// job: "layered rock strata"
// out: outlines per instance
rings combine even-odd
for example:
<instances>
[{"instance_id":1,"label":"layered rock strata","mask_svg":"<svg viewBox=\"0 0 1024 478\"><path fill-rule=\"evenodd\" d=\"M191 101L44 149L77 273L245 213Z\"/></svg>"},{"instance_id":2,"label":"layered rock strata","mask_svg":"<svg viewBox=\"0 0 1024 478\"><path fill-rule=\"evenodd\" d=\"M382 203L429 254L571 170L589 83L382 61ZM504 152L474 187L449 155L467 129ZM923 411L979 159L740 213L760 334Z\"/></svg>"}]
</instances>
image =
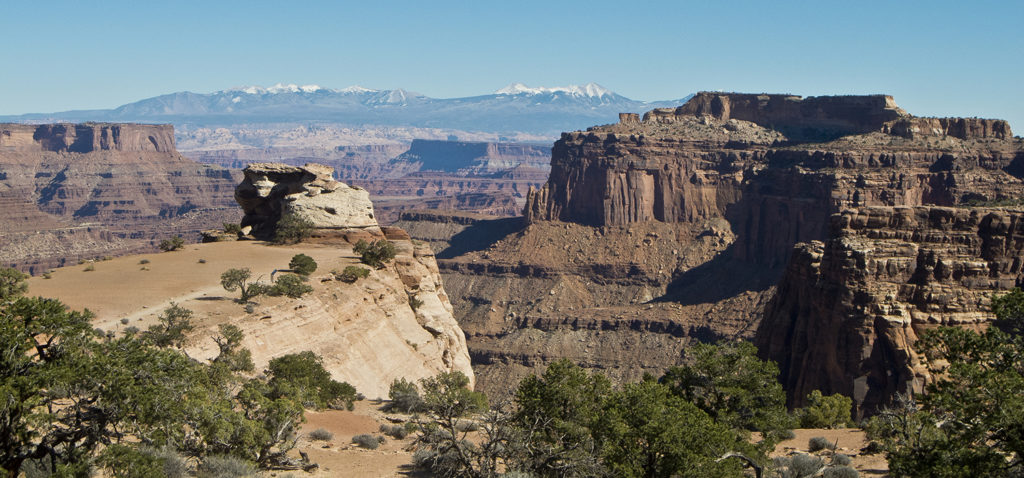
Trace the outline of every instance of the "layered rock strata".
<instances>
[{"instance_id":1,"label":"layered rock strata","mask_svg":"<svg viewBox=\"0 0 1024 478\"><path fill-rule=\"evenodd\" d=\"M920 393L931 376L920 365L912 347L921 331L941 325L982 328L994 318L988 308L991 295L1024 283L1024 211L984 208L917 207L867 207L849 210L832 216L828 241L798 244L776 294L769 304L755 340L764 354L779 363L782 382L795 405L801 405L805 396L817 388L826 393L841 393L854 398L856 411L867 414L891 402L896 393Z\"/></svg>"},{"instance_id":2,"label":"layered rock strata","mask_svg":"<svg viewBox=\"0 0 1024 478\"><path fill-rule=\"evenodd\" d=\"M193 242L200 230L239 220L231 193L236 182L228 171L198 164L180 155L174 148L173 128L168 125L148 125L89 123L36 125L0 124L0 202L4 207L0 208L0 254L5 265L19 267L34 273L72 261L155 249L155 243L170 236L182 235Z\"/></svg>"},{"instance_id":3,"label":"layered rock strata","mask_svg":"<svg viewBox=\"0 0 1024 478\"><path fill-rule=\"evenodd\" d=\"M549 360L564 356L586 363L600 363L590 351L567 346L574 341L608 344L600 356L619 368L613 375L627 379L681 362L686 341L734 337L751 339L796 244L832 240L831 217L847 209L908 207L951 207L971 209L984 204L1013 203L1024 195L1024 145L1003 120L919 118L904 112L889 96L800 98L795 96L700 93L680 108L655 110L642 116L622 115L620 123L563 134L553 147L551 176L545 186L528 194L523 229L480 245L475 251L438 252L450 293L466 305L455 310L466 331L484 389L512 371L536 370ZM794 394L817 388L855 394L853 385L837 387L832 376L804 360L788 359L787 374L800 382ZM763 349L770 359L794 347L798 331L782 323ZM662 326L645 328L645 348L638 348L616 323L661 321ZM872 385L857 400L866 407L886 401L885 395L902 386ZM802 295L797 307L779 315L792 317L832 299L820 293ZM970 280L948 286L988 292L1010 284L1002 280L984 286ZM901 369L907 364L895 354L885 355L870 367ZM836 348L831 336L815 337L823 346ZM661 309L663 304L677 304L677 313ZM910 340L889 350L908 350ZM922 301L941 300L927 293ZM562 290L573 292L558 302ZM865 343L876 343L871 331Z\"/></svg>"}]
</instances>

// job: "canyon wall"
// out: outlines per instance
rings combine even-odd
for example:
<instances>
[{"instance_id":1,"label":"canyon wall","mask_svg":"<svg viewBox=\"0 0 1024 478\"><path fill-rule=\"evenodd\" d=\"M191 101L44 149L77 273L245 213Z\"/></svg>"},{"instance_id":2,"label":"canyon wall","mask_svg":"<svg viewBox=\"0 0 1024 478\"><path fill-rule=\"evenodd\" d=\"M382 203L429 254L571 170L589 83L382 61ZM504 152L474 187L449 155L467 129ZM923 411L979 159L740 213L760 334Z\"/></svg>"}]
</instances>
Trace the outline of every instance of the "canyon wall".
<instances>
[{"instance_id":1,"label":"canyon wall","mask_svg":"<svg viewBox=\"0 0 1024 478\"><path fill-rule=\"evenodd\" d=\"M39 125L0 124L0 203L5 206L0 213L1 253L5 264L36 272L71 261L152 249L157 241L175 235L183 235L189 240L197 239L199 230L220 226L222 222L237 222L239 216L232 197L235 181L229 171L196 163L180 155L174 148L173 128L168 125L91 124L63 124Z\"/></svg>"},{"instance_id":2,"label":"canyon wall","mask_svg":"<svg viewBox=\"0 0 1024 478\"><path fill-rule=\"evenodd\" d=\"M57 152L88 153L98 151L141 152L175 152L173 125L152 125L101 123L73 124L59 123L38 125L0 124L0 152Z\"/></svg>"},{"instance_id":3,"label":"canyon wall","mask_svg":"<svg viewBox=\"0 0 1024 478\"><path fill-rule=\"evenodd\" d=\"M833 218L847 211L944 211L982 218L994 212L982 206L1019 203L1024 194L1024 145L1003 120L915 117L902 111L889 96L800 98L795 96L700 93L682 107L622 116L620 123L563 134L552 149L551 173L546 185L529 193L524 211L526 228L481 244L472 251L458 251L456 238L486 236L483 223L462 229L438 256L450 295L464 299L455 311L469 337L470 348L483 386L497 388L504 376L536 369L561 356L600 368L612 363L615 378L637 377L642 371L656 372L683 360L687 342L754 337L756 331L763 355L784 364L784 378L794 405L810 390L838 391L856 397L859 411L868 413L913 381L905 370L916 370L909 351L915 335L835 323L845 312L836 286L818 291L828 273L806 264L815 257L811 244L838 248L849 234L833 226ZM963 272L969 263L991 260L984 247L955 246L957 268L943 295L914 281L915 307L925 310L959 307L974 316L971 323L987 321L981 296L1015 285L1012 267L984 281ZM926 249L929 222L918 219L919 230L893 239L898 248ZM888 236L882 222L869 220L858 235L874 239ZM956 236L966 244L985 243L988 232L979 227ZM576 340L603 344L604 351L572 347ZM823 350L842 350L843 357L831 362L819 356ZM935 265L948 251L913 259ZM646 332L639 341L625 331L635 325ZM876 299L853 293L868 308L878 305ZM970 305L950 306L949 296L962 297ZM856 347L877 343L876 356ZM800 351L801 343L814 343L814 352ZM770 319L761 320L771 299ZM874 368L868 380L860 367ZM877 373L897 375L883 380Z\"/></svg>"},{"instance_id":4,"label":"canyon wall","mask_svg":"<svg viewBox=\"0 0 1024 478\"><path fill-rule=\"evenodd\" d=\"M863 207L832 215L828 241L799 244L772 301L768 304L755 341L762 353L780 364L780 380L797 407L815 389L852 396L857 412L868 413L890 403L896 393L920 393L930 378L925 368L920 367L912 346L921 331L942 325L982 328L995 317L989 311L990 296L1024 283L1024 211L993 208Z\"/></svg>"}]
</instances>

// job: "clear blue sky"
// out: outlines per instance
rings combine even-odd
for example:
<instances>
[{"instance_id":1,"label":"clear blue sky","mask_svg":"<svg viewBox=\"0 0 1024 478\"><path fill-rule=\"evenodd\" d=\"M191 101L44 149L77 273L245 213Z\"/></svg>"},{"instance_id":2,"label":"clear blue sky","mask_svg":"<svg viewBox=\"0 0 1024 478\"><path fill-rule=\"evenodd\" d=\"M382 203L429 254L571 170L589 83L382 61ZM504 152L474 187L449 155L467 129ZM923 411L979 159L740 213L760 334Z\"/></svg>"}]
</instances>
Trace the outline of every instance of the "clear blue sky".
<instances>
[{"instance_id":1,"label":"clear blue sky","mask_svg":"<svg viewBox=\"0 0 1024 478\"><path fill-rule=\"evenodd\" d=\"M0 5L0 114L107 108L173 91L209 92L234 86L294 83L339 88L355 84L378 89L403 88L438 98L487 94L515 80L533 86L553 86L594 81L630 98L645 100L678 98L699 90L794 93L803 95L888 93L909 112L920 115L978 116L1010 119L1017 135L1024 131L1024 1L749 2L717 1L624 2L442 1L389 2L215 1L11 1Z\"/></svg>"}]
</instances>

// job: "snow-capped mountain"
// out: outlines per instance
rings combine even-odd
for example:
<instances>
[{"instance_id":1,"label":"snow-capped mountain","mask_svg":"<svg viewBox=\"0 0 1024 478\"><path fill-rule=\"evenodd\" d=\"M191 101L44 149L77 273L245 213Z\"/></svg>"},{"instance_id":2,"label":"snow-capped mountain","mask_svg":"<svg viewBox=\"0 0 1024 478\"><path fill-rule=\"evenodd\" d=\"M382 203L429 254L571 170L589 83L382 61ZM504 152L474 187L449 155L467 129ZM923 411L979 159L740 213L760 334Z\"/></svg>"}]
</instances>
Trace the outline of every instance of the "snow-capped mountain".
<instances>
[{"instance_id":1,"label":"snow-capped mountain","mask_svg":"<svg viewBox=\"0 0 1024 478\"><path fill-rule=\"evenodd\" d=\"M599 98L607 95L612 97L615 93L595 83L591 82L581 86L575 85L571 85L564 87L543 87L531 88L522 83L513 83L503 88L496 91L495 94L502 95L517 95L521 94L532 95L563 93L579 97L584 97Z\"/></svg>"},{"instance_id":2,"label":"snow-capped mountain","mask_svg":"<svg viewBox=\"0 0 1024 478\"><path fill-rule=\"evenodd\" d=\"M239 124L318 122L357 125L403 126L437 128L498 133L524 132L548 135L616 121L618 112L643 112L653 108L677 106L689 98L668 101L646 102L631 100L595 83L557 87L531 87L516 82L491 94L456 98L433 98L403 89L379 90L356 86L333 90L319 85L278 84L269 87L253 86L236 87L210 93L178 92L146 99L108 110L72 111L57 113L0 117L0 121L99 121L172 123L179 126L227 126Z\"/></svg>"}]
</instances>

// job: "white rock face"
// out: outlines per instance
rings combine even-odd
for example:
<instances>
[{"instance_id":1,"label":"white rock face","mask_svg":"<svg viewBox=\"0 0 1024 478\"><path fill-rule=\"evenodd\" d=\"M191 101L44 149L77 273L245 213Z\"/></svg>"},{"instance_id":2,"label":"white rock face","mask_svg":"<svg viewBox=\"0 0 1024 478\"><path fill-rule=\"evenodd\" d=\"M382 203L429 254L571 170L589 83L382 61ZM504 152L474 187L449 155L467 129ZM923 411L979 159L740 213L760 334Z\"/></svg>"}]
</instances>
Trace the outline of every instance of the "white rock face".
<instances>
[{"instance_id":1,"label":"white rock face","mask_svg":"<svg viewBox=\"0 0 1024 478\"><path fill-rule=\"evenodd\" d=\"M336 181L337 186L333 191L314 186L307 187L307 191L285 196L282 211L286 214L292 214L309 221L319 228L341 229L354 227L359 228L374 227L378 225L369 196L366 190L351 187Z\"/></svg>"},{"instance_id":2,"label":"white rock face","mask_svg":"<svg viewBox=\"0 0 1024 478\"><path fill-rule=\"evenodd\" d=\"M360 188L351 187L333 179L333 168L317 164L310 164L300 167L276 163L252 163L243 170L245 178L235 189L235 198L245 213L242 223L243 227L251 226L253 236L271 236L275 224L282 214L293 214L311 222L315 228L324 229L373 228L378 227L368 192Z\"/></svg>"},{"instance_id":3,"label":"white rock face","mask_svg":"<svg viewBox=\"0 0 1024 478\"><path fill-rule=\"evenodd\" d=\"M257 370L263 370L272 358L311 350L322 358L324 366L336 380L348 382L368 398L387 398L390 384L400 378L415 381L444 372L461 371L475 383L464 333L456 321L432 252L427 245L413 245L409 239L391 240L396 246L397 256L382 269L371 271L369 277L350 283L335 280L329 272L318 270L308 282L315 290L298 299L261 297L253 313L244 313L240 306L232 304L235 313L220 320L237 325L246 334L242 345L251 351ZM207 329L197 330L188 354L201 360L213 358L218 351L209 337L217 334L212 323ZM352 265L358 264L349 244L338 244L337 255ZM423 303L414 310L410 303L413 296ZM329 267L343 268L345 264L333 264Z\"/></svg>"}]
</instances>

